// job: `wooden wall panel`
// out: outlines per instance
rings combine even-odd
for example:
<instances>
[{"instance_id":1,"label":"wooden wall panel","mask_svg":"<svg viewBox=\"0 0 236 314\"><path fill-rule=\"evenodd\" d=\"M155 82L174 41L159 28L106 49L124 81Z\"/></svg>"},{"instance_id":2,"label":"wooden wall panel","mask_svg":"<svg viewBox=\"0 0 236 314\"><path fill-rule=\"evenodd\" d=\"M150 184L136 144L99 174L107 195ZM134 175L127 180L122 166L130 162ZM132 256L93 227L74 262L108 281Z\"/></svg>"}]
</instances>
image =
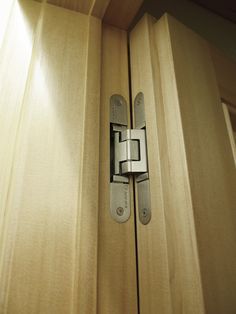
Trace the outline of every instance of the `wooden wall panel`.
<instances>
[{"instance_id":1,"label":"wooden wall panel","mask_svg":"<svg viewBox=\"0 0 236 314\"><path fill-rule=\"evenodd\" d=\"M131 202L131 217L126 223L120 224L113 220L110 213L110 191L109 187L110 177L110 164L108 156L110 155L110 143L109 139L110 121L110 97L114 94L121 94L129 102L128 63L127 38L126 32L107 25L103 25L102 54L101 98L101 118L100 123L101 127L100 138L100 160L99 183L99 221L98 272L98 313L103 314L138 313L137 306L136 258L135 249L134 214L133 202ZM130 190L132 196L132 187Z\"/></svg>"},{"instance_id":2,"label":"wooden wall panel","mask_svg":"<svg viewBox=\"0 0 236 314\"><path fill-rule=\"evenodd\" d=\"M97 281L97 247L98 177L100 78L100 21L92 17L44 4L38 24L37 37L34 41L34 49L23 98L16 82L25 67L28 59L23 62L19 48L15 61L17 72L12 69L6 73L10 76L9 85L13 94L15 85L20 96L12 99L12 107L17 110L17 101L22 101L21 123L18 128L14 156L6 201L4 205L4 227L0 231L4 236L1 243L0 286L0 311L4 313L79 313L96 313ZM32 45L33 26L28 24L38 12L38 3L26 0L26 8L22 17L29 28L29 45ZM24 43L21 54L30 57L30 46ZM1 148L6 147L6 143L1 143ZM24 36L24 30L18 31Z\"/></svg>"}]
</instances>

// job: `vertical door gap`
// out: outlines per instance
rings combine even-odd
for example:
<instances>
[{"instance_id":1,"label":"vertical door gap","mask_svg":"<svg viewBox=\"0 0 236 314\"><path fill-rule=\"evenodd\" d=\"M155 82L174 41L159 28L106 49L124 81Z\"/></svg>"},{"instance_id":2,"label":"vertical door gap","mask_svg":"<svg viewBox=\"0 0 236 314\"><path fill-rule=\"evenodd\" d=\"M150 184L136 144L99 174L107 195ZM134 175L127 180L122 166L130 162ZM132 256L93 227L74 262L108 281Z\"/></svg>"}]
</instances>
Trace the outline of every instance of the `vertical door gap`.
<instances>
[{"instance_id":1,"label":"vertical door gap","mask_svg":"<svg viewBox=\"0 0 236 314\"><path fill-rule=\"evenodd\" d=\"M134 221L135 241L135 245L136 265L136 272L137 292L137 304L138 314L140 314L140 299L139 270L139 261L138 242L138 232L137 228L138 220L136 208L136 199L135 182L133 178L133 185L132 183L133 191L134 213ZM131 67L130 56L129 33L127 38L128 54L128 68L129 88L129 94L130 114L130 123L132 129L134 126L133 108L132 103L133 105L132 98L132 94Z\"/></svg>"}]
</instances>

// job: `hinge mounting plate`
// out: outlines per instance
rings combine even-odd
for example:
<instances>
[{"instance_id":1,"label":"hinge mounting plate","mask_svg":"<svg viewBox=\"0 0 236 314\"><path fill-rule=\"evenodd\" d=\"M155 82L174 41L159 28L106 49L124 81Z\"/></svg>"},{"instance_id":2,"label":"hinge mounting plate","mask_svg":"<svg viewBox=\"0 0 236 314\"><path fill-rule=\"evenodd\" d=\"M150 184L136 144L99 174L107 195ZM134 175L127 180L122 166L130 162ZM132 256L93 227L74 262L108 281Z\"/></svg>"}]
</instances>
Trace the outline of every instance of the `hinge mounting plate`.
<instances>
[{"instance_id":1,"label":"hinge mounting plate","mask_svg":"<svg viewBox=\"0 0 236 314\"><path fill-rule=\"evenodd\" d=\"M134 105L135 115L135 123L138 128L132 129L128 129L127 106L126 100L120 95L112 95L110 99L110 182L110 209L112 217L118 222L122 223L128 220L130 216L130 195L129 178L132 174L135 178L135 184L137 185L138 197L139 219L142 224L147 224L151 218L150 199L147 152L146 135L146 127L144 113L144 101L143 94L140 93L136 96Z\"/></svg>"}]
</instances>

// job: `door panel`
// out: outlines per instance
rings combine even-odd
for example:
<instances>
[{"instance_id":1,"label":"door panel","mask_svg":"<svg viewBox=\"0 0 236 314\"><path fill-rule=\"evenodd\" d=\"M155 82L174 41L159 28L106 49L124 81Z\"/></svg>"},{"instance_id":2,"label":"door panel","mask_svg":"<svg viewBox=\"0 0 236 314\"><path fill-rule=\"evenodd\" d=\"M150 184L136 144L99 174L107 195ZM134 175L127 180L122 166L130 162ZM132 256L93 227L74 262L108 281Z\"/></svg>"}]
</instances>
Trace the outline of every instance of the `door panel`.
<instances>
[{"instance_id":1,"label":"door panel","mask_svg":"<svg viewBox=\"0 0 236 314\"><path fill-rule=\"evenodd\" d=\"M131 59L132 93L133 97L140 91L144 92L145 102L145 110L147 126L147 136L150 178L152 221L145 227L138 222L139 279L140 285L140 305L141 313L203 313L203 302L201 292L201 285L195 234L192 204L186 160L178 98L175 79L168 28L168 22L167 17L163 17L157 24L146 15L131 33Z\"/></svg>"},{"instance_id":2,"label":"door panel","mask_svg":"<svg viewBox=\"0 0 236 314\"><path fill-rule=\"evenodd\" d=\"M100 136L100 160L99 183L99 234L98 257L99 272L98 273L98 313L104 314L137 313L137 293L136 270L135 240L134 221L134 208L132 190L132 181L130 185L131 203L131 216L126 223L120 224L114 221L110 213L110 163L109 159L110 151L110 140L109 136L110 126L110 97L114 94L121 94L129 104L128 60L127 41L127 34L123 31L105 24L103 26L102 53L101 102L101 116L100 123L101 127ZM127 108L129 120L130 120L129 108Z\"/></svg>"},{"instance_id":3,"label":"door panel","mask_svg":"<svg viewBox=\"0 0 236 314\"><path fill-rule=\"evenodd\" d=\"M133 101L138 92L144 92L144 99L146 122L146 126L148 149L148 156L150 179L151 202L152 216L149 225L143 225L137 220L138 253L139 275L140 307L140 313L154 313L158 310L161 313L171 313L171 306L169 276L166 232L166 228L163 204L162 189L160 171L159 151L158 138L157 121L155 103L155 89L153 76L150 41L153 35L151 31L154 21L146 16L139 23L131 33L130 42L130 54L132 85L132 93ZM150 144L150 137L155 145Z\"/></svg>"},{"instance_id":4,"label":"door panel","mask_svg":"<svg viewBox=\"0 0 236 314\"><path fill-rule=\"evenodd\" d=\"M236 174L234 160L229 140L221 102L221 96L217 84L215 72L208 45L205 41L172 19L170 25L170 31L173 50L175 52L174 63L180 101L184 136L189 171L197 237L204 299L207 313L236 313L235 293L236 283L236 201ZM179 42L184 42L180 53Z\"/></svg>"},{"instance_id":5,"label":"door panel","mask_svg":"<svg viewBox=\"0 0 236 314\"><path fill-rule=\"evenodd\" d=\"M235 223L236 189L236 172L221 103L221 95L218 86L213 62L208 43L193 32L166 14L157 22L146 16L139 23L132 32L130 41L131 51L132 94L142 91L146 99L145 104L150 174L152 218L151 224L144 226L138 224L139 273L141 313L221 313L236 313L236 304L234 294L236 286L236 227Z\"/></svg>"},{"instance_id":6,"label":"door panel","mask_svg":"<svg viewBox=\"0 0 236 314\"><path fill-rule=\"evenodd\" d=\"M19 90L20 96L12 101L12 108L21 112L19 116L15 116L15 123L19 124L16 135L12 168L3 184L7 189L7 198L0 211L5 213L1 232L2 237L1 246L1 287L0 296L2 313L96 313L97 283L97 239L98 217L98 172L100 81L100 21L94 18L46 4L42 5L35 2L27 1L22 9L22 16L29 28L29 46L34 48L30 65L30 49L23 46L22 54L29 56L22 66L21 56L14 56L17 66L27 78L26 87L17 85L19 73L10 68L7 72L10 77L12 90L15 85ZM35 40L32 35L35 23L38 23ZM10 51L4 51L6 60L11 57ZM27 24L33 19L34 25Z\"/></svg>"}]
</instances>

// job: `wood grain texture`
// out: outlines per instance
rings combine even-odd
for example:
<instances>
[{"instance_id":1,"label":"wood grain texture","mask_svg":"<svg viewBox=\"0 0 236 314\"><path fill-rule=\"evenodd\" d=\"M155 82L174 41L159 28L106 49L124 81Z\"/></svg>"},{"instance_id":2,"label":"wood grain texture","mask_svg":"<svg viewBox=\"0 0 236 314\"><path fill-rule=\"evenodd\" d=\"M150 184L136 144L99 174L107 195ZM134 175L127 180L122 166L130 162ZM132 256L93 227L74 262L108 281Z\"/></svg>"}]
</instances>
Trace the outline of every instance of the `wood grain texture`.
<instances>
[{"instance_id":1,"label":"wood grain texture","mask_svg":"<svg viewBox=\"0 0 236 314\"><path fill-rule=\"evenodd\" d=\"M6 6L1 3L0 11L2 16L1 24L5 21L7 25L2 44L0 48L0 92L1 96L0 101L0 196L0 248L3 247L3 230L5 221L6 211L6 204L8 196L12 165L15 155L15 147L17 135L21 118L22 106L31 58L33 46L36 35L38 22L40 14L40 5L34 2L22 1L20 5L17 1L10 11L6 10ZM0 249L0 270L1 268L2 259L1 256L4 250ZM6 17L2 15L5 11Z\"/></svg>"},{"instance_id":2,"label":"wood grain texture","mask_svg":"<svg viewBox=\"0 0 236 314\"><path fill-rule=\"evenodd\" d=\"M153 218L148 227L138 226L138 239L141 313L156 313L158 308L163 313L206 313L211 314L236 313L236 304L234 294L236 287L236 210L236 173L221 102L222 95L232 95L235 77L231 70L228 75L221 63L216 66L216 58L213 62L208 43L167 14L153 26L146 16L131 33L131 50L132 92L134 97L137 92L143 91L146 98L147 135L148 145ZM223 71L223 75L216 75L214 66ZM154 197L155 193L161 198L162 193L163 202ZM158 229L166 233L159 238ZM143 293L148 289L155 292L148 294ZM164 263L166 256L166 249L168 256L165 268ZM169 290L171 303L168 309ZM219 88L218 80L225 89ZM163 294L163 299L158 299L159 294ZM224 64L231 64L225 59Z\"/></svg>"},{"instance_id":3,"label":"wood grain texture","mask_svg":"<svg viewBox=\"0 0 236 314\"><path fill-rule=\"evenodd\" d=\"M100 21L94 18L46 4L42 8L37 30L37 37L34 42L34 48L22 105L21 123L17 133L14 159L4 211L4 224L1 232L4 236L1 244L0 285L0 312L7 313L96 313L97 281L98 178L99 126L100 60ZM38 12L34 9L31 17L28 11L31 5L36 6L36 2L25 1L26 9L23 18L28 21ZM22 59L18 49L18 59L14 62L21 64ZM16 73L12 71L9 75L15 77ZM15 84L13 79L11 87ZM18 99L13 104L17 104Z\"/></svg>"},{"instance_id":4,"label":"wood grain texture","mask_svg":"<svg viewBox=\"0 0 236 314\"><path fill-rule=\"evenodd\" d=\"M193 203L202 281L206 312L214 314L228 313L232 314L236 312L236 302L235 298L236 280L236 178L235 164L228 137L226 125L222 108L220 92L218 88L215 72L207 42L169 16L168 21L174 64L183 129Z\"/></svg>"},{"instance_id":5,"label":"wood grain texture","mask_svg":"<svg viewBox=\"0 0 236 314\"><path fill-rule=\"evenodd\" d=\"M103 18L108 6L110 2L110 0L96 0L94 3L93 7L91 11L91 13L92 15L101 19Z\"/></svg>"},{"instance_id":6,"label":"wood grain texture","mask_svg":"<svg viewBox=\"0 0 236 314\"><path fill-rule=\"evenodd\" d=\"M60 6L64 8L80 12L85 14L89 14L93 6L94 2L94 0L45 0L49 3L55 5Z\"/></svg>"},{"instance_id":7,"label":"wood grain texture","mask_svg":"<svg viewBox=\"0 0 236 314\"><path fill-rule=\"evenodd\" d=\"M138 92L143 92L145 96L145 110L147 125L147 132L148 154L150 174L151 190L152 218L148 226L144 226L138 222L138 250L140 298L140 313L171 313L171 301L167 250L166 229L162 191L162 186L160 173L160 160L156 157L160 155L158 141L158 136L156 112L156 98L151 55L151 40L155 40L151 32L154 20L144 17L131 33L130 42L130 55L132 83L132 92L133 100Z\"/></svg>"},{"instance_id":8,"label":"wood grain texture","mask_svg":"<svg viewBox=\"0 0 236 314\"><path fill-rule=\"evenodd\" d=\"M128 0L130 1L124 0L46 0L48 3L66 8L71 10L78 11L85 14L90 14L94 16L104 20L105 23L115 26L122 29L127 30L138 10L143 2L143 0Z\"/></svg>"},{"instance_id":9,"label":"wood grain texture","mask_svg":"<svg viewBox=\"0 0 236 314\"><path fill-rule=\"evenodd\" d=\"M181 119L180 107L180 101L177 90L167 17L164 17L154 25L152 20L145 16L131 33L130 41L131 53L132 93L133 97L141 90L145 96L145 109L147 125L147 135L149 162L151 197L152 221L146 226L138 225L139 276L140 288L140 313L194 313L199 314L204 312L200 272L194 221L192 201Z\"/></svg>"},{"instance_id":10,"label":"wood grain texture","mask_svg":"<svg viewBox=\"0 0 236 314\"><path fill-rule=\"evenodd\" d=\"M127 30L133 19L141 6L143 2L143 0L128 0L130 1L124 0L111 0L109 5L104 16L104 22L122 29Z\"/></svg>"},{"instance_id":11,"label":"wood grain texture","mask_svg":"<svg viewBox=\"0 0 236 314\"><path fill-rule=\"evenodd\" d=\"M109 135L110 123L110 97L114 94L122 94L129 103L128 65L127 42L127 34L123 31L107 25L103 25L102 56L101 98L101 118L100 123L101 127L100 138L100 153L99 192L100 197L99 202L99 231L98 264L99 268L98 275L98 313L103 314L138 313L137 306L136 260L135 251L134 214L133 202L131 202L131 216L127 223L119 224L113 220L110 213L110 201L109 197L110 193L109 185L110 179L110 165L109 161L110 147ZM132 187L130 190L132 196Z\"/></svg>"},{"instance_id":12,"label":"wood grain texture","mask_svg":"<svg viewBox=\"0 0 236 314\"><path fill-rule=\"evenodd\" d=\"M216 77L221 98L227 102L232 104L232 105L236 106L236 74L235 76L236 70L236 62L227 57L219 50L212 45L209 44L212 59L214 66Z\"/></svg>"},{"instance_id":13,"label":"wood grain texture","mask_svg":"<svg viewBox=\"0 0 236 314\"><path fill-rule=\"evenodd\" d=\"M89 22L86 71L85 77L86 81L84 105L82 155L82 160L80 172L80 191L79 195L80 199L78 210L77 227L77 256L76 271L74 279L75 287L73 296L76 306L74 309L75 313L97 313L97 274L98 268L97 263L98 255L97 251L98 245L98 221L99 199L99 157L100 139L99 135L100 125L100 102L101 56L101 21L93 17L89 17ZM75 79L74 84L78 85L78 80ZM83 288L86 284L86 289Z\"/></svg>"}]
</instances>

